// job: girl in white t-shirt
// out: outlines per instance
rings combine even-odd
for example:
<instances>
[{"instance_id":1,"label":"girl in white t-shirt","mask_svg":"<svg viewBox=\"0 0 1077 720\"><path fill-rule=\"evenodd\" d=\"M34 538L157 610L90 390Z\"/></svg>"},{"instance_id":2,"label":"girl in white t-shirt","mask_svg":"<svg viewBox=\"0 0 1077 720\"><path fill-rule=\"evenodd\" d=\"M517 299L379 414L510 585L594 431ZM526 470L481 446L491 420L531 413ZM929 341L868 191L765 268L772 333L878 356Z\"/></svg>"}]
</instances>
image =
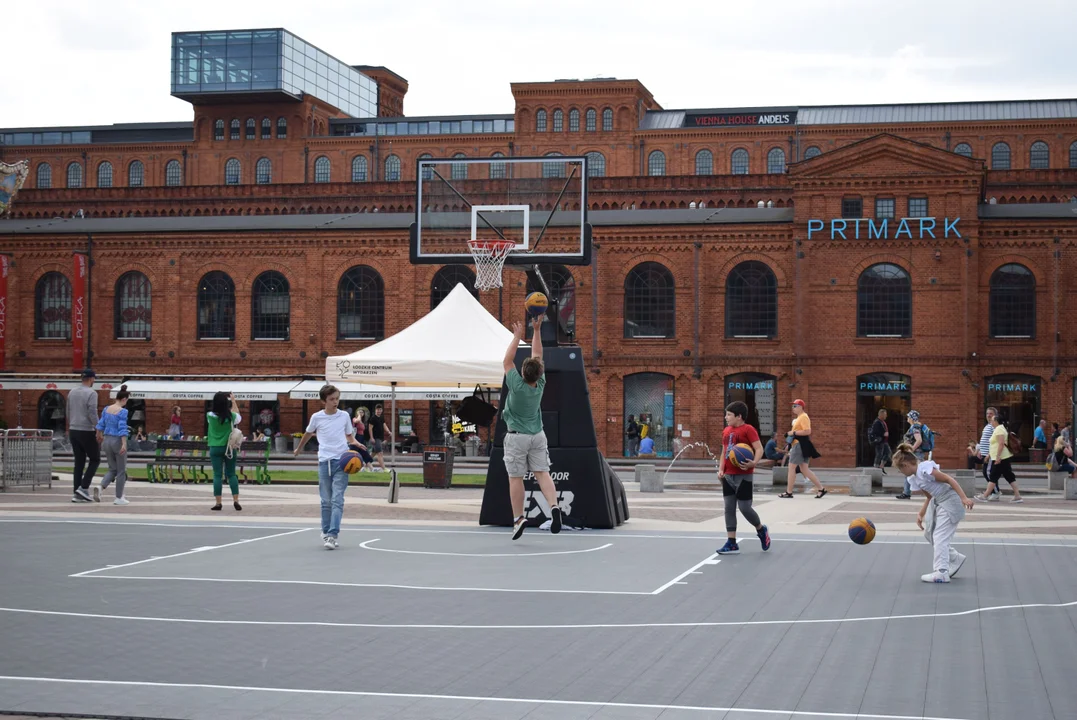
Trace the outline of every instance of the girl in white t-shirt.
<instances>
[{"instance_id":1,"label":"girl in white t-shirt","mask_svg":"<svg viewBox=\"0 0 1077 720\"><path fill-rule=\"evenodd\" d=\"M319 488L321 507L322 543L329 551L338 548L338 537L343 514L344 494L348 484L348 473L341 467L340 458L351 446L359 450L366 450L356 439L353 425L348 413L338 410L340 395L338 388L327 384L320 389L320 397L325 405L324 409L313 414L304 435L294 450L294 455L298 456L305 444L315 435L318 440Z\"/></svg>"},{"instance_id":2,"label":"girl in white t-shirt","mask_svg":"<svg viewBox=\"0 0 1077 720\"><path fill-rule=\"evenodd\" d=\"M917 517L917 526L925 532L925 537L934 548L933 572L923 575L921 581L935 583L947 583L960 569L967 557L952 548L951 543L959 522L964 518L966 508L971 510L974 505L954 478L941 471L938 464L930 460L921 461L916 457L910 444L902 442L894 453L893 466L906 476L913 491L920 490L927 497Z\"/></svg>"}]
</instances>

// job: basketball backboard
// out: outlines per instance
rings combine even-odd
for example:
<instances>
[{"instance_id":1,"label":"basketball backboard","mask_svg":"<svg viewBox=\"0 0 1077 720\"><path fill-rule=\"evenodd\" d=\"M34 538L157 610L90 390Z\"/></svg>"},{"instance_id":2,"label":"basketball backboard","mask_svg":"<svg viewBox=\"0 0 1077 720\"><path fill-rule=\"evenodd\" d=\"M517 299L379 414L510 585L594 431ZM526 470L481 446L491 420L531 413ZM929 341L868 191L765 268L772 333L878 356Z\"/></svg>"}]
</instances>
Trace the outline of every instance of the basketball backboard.
<instances>
[{"instance_id":1,"label":"basketball backboard","mask_svg":"<svg viewBox=\"0 0 1077 720\"><path fill-rule=\"evenodd\" d=\"M587 160L583 157L550 156L542 157L498 157L485 158L460 158L441 159L422 157L417 160L416 218L411 230L410 258L413 264L473 264L473 258L468 246L469 241L505 241L513 243L513 251L505 260L508 265L559 264L564 265L586 265L590 263L591 247L590 227L587 222Z\"/></svg>"}]
</instances>

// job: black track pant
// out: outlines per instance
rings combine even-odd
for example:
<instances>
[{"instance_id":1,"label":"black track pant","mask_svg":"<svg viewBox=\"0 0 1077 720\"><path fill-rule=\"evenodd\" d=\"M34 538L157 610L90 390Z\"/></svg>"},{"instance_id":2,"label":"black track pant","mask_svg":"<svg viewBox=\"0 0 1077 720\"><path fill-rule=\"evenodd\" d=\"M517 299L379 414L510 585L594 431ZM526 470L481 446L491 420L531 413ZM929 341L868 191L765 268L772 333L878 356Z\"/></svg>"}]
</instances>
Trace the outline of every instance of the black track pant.
<instances>
[{"instance_id":1,"label":"black track pant","mask_svg":"<svg viewBox=\"0 0 1077 720\"><path fill-rule=\"evenodd\" d=\"M97 441L95 431L89 430L70 430L69 434L74 456L73 490L78 488L89 489L93 478L100 464L100 447Z\"/></svg>"},{"instance_id":2,"label":"black track pant","mask_svg":"<svg viewBox=\"0 0 1077 720\"><path fill-rule=\"evenodd\" d=\"M737 521L736 514L738 507L741 513L754 529L761 524L760 518L752 507L753 491L753 485L751 476L745 475L726 475L722 479L724 502L724 509L727 532L735 532L737 528Z\"/></svg>"}]
</instances>

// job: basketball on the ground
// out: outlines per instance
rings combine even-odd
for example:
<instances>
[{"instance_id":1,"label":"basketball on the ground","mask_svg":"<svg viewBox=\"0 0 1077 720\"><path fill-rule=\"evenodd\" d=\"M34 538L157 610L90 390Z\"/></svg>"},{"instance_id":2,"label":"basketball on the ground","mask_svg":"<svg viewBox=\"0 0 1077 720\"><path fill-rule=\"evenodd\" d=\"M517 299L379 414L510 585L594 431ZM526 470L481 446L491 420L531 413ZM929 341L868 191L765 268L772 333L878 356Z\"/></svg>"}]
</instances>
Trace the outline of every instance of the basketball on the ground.
<instances>
[{"instance_id":1,"label":"basketball on the ground","mask_svg":"<svg viewBox=\"0 0 1077 720\"><path fill-rule=\"evenodd\" d=\"M755 455L754 449L750 445L743 443L732 446L727 456L730 463L735 467L739 469L743 469L754 459Z\"/></svg>"},{"instance_id":2,"label":"basketball on the ground","mask_svg":"<svg viewBox=\"0 0 1077 720\"><path fill-rule=\"evenodd\" d=\"M359 472L362 468L364 463L358 452L350 450L342 454L338 460L340 469L344 470L347 474L354 474Z\"/></svg>"},{"instance_id":3,"label":"basketball on the ground","mask_svg":"<svg viewBox=\"0 0 1077 720\"><path fill-rule=\"evenodd\" d=\"M854 520L849 525L848 532L850 539L855 543L859 545L865 545L871 542L874 538L876 534L876 529L873 523L869 519L861 517Z\"/></svg>"},{"instance_id":4,"label":"basketball on the ground","mask_svg":"<svg viewBox=\"0 0 1077 720\"><path fill-rule=\"evenodd\" d=\"M548 306L548 299L542 292L532 292L525 300L525 309L529 317L534 318L538 318L546 313Z\"/></svg>"}]
</instances>

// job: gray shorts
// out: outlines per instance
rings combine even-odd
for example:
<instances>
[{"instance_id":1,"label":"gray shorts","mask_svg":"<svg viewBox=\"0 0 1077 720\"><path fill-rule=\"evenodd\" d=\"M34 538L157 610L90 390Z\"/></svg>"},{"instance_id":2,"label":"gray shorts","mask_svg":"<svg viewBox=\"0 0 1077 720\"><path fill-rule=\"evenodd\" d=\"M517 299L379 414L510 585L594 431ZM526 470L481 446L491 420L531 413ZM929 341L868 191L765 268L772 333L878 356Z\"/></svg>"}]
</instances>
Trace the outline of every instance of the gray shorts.
<instances>
[{"instance_id":1,"label":"gray shorts","mask_svg":"<svg viewBox=\"0 0 1077 720\"><path fill-rule=\"evenodd\" d=\"M504 461L509 477L523 477L529 472L549 472L550 464L547 439L543 431L534 435L510 432L505 435L504 444Z\"/></svg>"},{"instance_id":2,"label":"gray shorts","mask_svg":"<svg viewBox=\"0 0 1077 720\"><path fill-rule=\"evenodd\" d=\"M789 465L795 465L804 464L807 460L804 456L802 446L799 442L792 446L789 456Z\"/></svg>"},{"instance_id":3,"label":"gray shorts","mask_svg":"<svg viewBox=\"0 0 1077 720\"><path fill-rule=\"evenodd\" d=\"M370 450L371 454L379 454L383 452L383 441L378 439L372 439L372 446Z\"/></svg>"}]
</instances>

